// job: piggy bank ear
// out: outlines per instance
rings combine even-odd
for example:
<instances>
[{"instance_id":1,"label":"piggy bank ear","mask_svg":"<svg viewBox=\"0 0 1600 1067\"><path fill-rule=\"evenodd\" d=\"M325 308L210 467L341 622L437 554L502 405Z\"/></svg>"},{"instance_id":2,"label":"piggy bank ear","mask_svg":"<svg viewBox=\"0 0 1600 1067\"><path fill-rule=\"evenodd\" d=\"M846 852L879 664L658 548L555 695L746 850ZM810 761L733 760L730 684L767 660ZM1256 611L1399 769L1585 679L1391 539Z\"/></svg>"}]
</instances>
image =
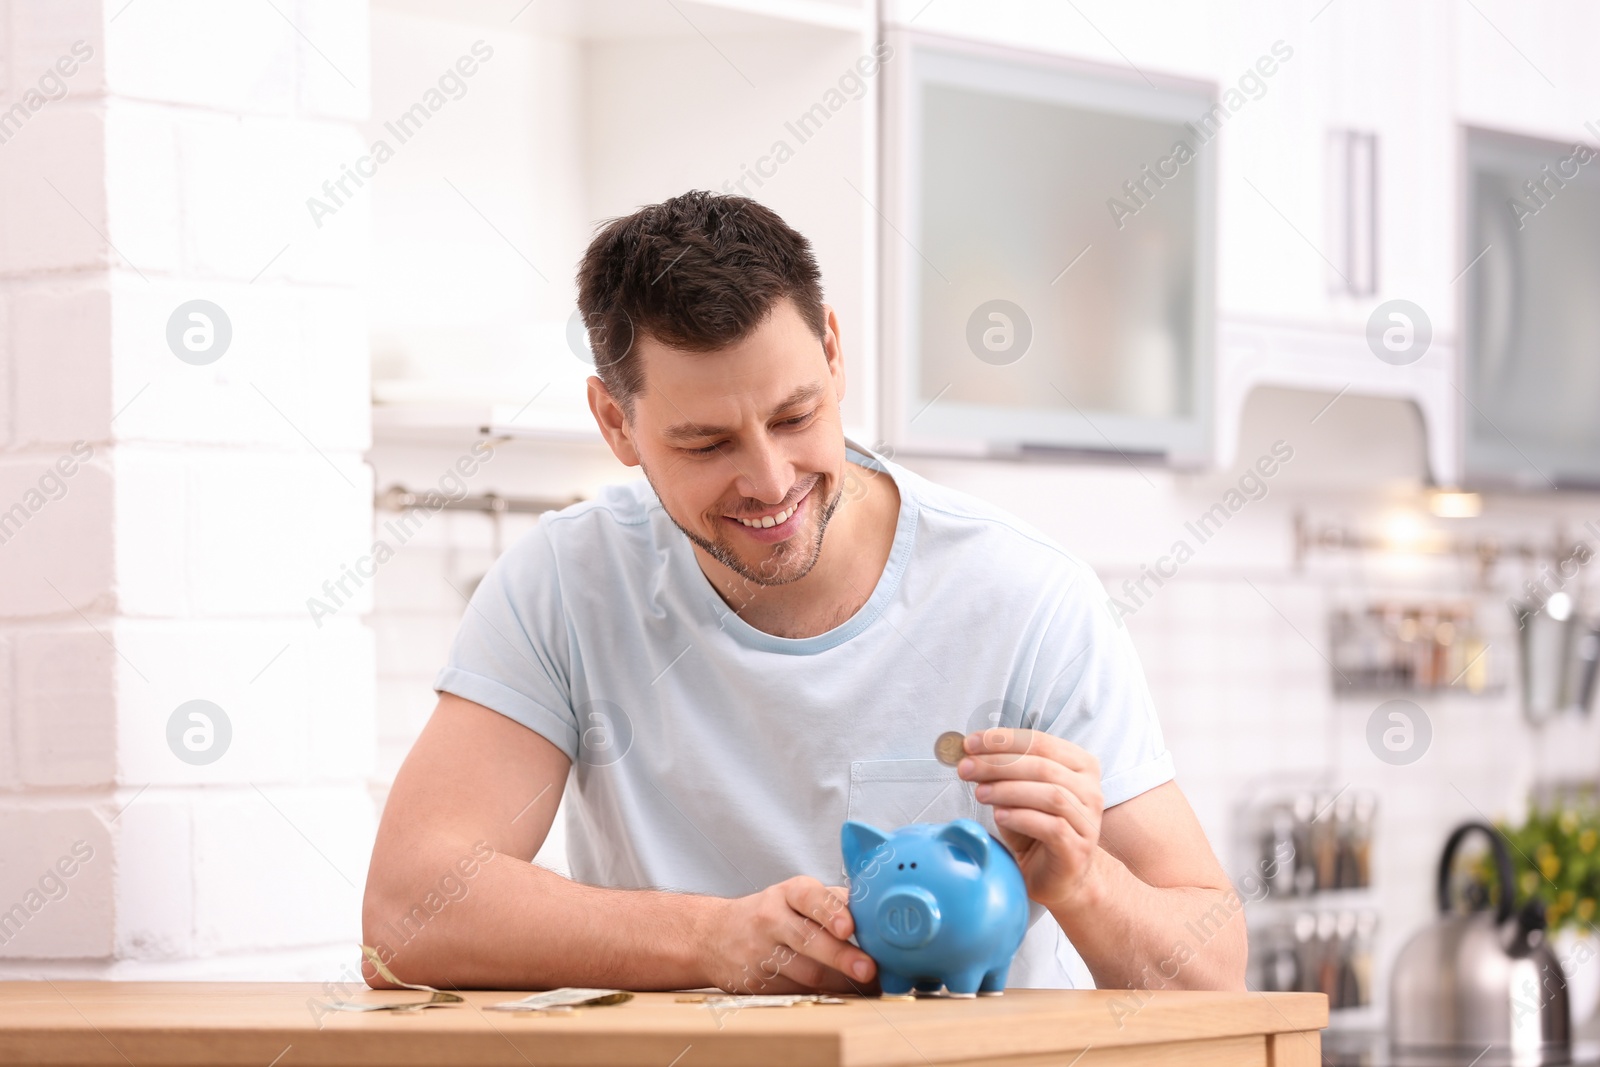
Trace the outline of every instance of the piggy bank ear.
<instances>
[{"instance_id":1,"label":"piggy bank ear","mask_svg":"<svg viewBox=\"0 0 1600 1067\"><path fill-rule=\"evenodd\" d=\"M982 825L970 819L958 819L944 825L937 837L982 869L987 868L990 861L990 836Z\"/></svg>"},{"instance_id":2,"label":"piggy bank ear","mask_svg":"<svg viewBox=\"0 0 1600 1067\"><path fill-rule=\"evenodd\" d=\"M847 871L853 875L865 866L873 851L888 840L888 836L870 825L852 820L844 823L841 832L841 843Z\"/></svg>"}]
</instances>

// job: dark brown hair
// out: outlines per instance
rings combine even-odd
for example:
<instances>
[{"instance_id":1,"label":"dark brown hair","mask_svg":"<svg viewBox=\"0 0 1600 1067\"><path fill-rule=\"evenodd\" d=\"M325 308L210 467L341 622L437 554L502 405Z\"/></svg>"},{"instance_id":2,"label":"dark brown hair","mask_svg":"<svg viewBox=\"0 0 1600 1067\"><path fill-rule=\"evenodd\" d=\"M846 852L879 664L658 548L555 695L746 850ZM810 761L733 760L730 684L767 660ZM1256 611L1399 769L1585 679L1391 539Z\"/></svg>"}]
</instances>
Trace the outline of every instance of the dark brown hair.
<instances>
[{"instance_id":1,"label":"dark brown hair","mask_svg":"<svg viewBox=\"0 0 1600 1067\"><path fill-rule=\"evenodd\" d=\"M710 352L737 342L764 322L779 299L789 297L808 326L821 340L826 324L818 267L809 241L773 211L750 198L693 190L606 223L589 245L578 267L578 307L589 334L597 374L614 397L631 416L631 401L643 387L643 373L635 352L636 337L646 335L668 348L694 352Z\"/></svg>"}]
</instances>

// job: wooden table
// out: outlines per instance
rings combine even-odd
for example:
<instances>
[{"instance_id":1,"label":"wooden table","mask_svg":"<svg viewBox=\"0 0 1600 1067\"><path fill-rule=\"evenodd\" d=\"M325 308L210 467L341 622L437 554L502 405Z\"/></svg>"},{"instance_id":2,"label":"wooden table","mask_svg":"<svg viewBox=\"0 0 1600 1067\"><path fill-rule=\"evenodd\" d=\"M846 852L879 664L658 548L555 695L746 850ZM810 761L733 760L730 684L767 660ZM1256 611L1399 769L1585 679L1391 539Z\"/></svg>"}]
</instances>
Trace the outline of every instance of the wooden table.
<instances>
[{"instance_id":1,"label":"wooden table","mask_svg":"<svg viewBox=\"0 0 1600 1067\"><path fill-rule=\"evenodd\" d=\"M1130 992L1010 989L1001 997L900 1001L848 998L845 1004L719 1011L676 999L688 994L642 993L623 1005L581 1008L565 1017L484 1011L485 1005L520 998L521 992L465 992L466 1002L414 1012L328 1013L324 986L296 983L0 982L0 1064L225 1067L504 1065L508 1067L645 1064L652 1067L981 1064L1014 1067L1184 1064L1189 1067L1318 1067L1321 1031L1329 1018L1323 994L1156 992L1136 1000ZM353 1002L394 1002L428 996L404 991L346 992Z\"/></svg>"}]
</instances>

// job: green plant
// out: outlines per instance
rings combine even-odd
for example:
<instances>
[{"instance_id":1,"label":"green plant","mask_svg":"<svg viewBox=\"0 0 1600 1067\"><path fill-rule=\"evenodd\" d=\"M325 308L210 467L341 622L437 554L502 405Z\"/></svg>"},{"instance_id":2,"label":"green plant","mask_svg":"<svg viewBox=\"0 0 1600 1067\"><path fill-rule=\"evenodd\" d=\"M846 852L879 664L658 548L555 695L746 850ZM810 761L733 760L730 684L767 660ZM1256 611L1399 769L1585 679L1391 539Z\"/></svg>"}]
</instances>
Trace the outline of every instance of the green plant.
<instances>
[{"instance_id":1,"label":"green plant","mask_svg":"<svg viewBox=\"0 0 1600 1067\"><path fill-rule=\"evenodd\" d=\"M1517 898L1520 902L1536 896L1544 902L1549 929L1554 932L1564 928L1593 931L1600 891L1600 809L1591 803L1579 806L1563 805L1546 810L1532 810L1523 825L1495 824L1509 845L1515 872ZM1494 887L1495 877L1492 860L1486 851L1474 860L1472 874L1485 885ZM1498 895L1498 887L1489 893L1492 900Z\"/></svg>"}]
</instances>

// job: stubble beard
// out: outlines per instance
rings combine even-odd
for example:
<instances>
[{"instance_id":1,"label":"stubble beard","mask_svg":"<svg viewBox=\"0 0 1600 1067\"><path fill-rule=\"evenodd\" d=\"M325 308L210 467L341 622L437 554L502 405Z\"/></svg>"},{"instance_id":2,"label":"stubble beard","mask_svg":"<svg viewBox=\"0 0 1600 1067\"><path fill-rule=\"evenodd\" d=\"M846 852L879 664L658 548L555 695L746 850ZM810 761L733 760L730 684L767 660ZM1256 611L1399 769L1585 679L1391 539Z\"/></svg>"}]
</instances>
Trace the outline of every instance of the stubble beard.
<instances>
[{"instance_id":1,"label":"stubble beard","mask_svg":"<svg viewBox=\"0 0 1600 1067\"><path fill-rule=\"evenodd\" d=\"M796 537L772 546L772 551L753 566L749 564L740 556L729 539L721 537L713 541L685 527L666 508L662 509L688 539L718 562L751 584L766 587L780 586L799 580L811 572L820 557L825 531L843 496L842 487L833 492L823 508L808 550L795 546Z\"/></svg>"}]
</instances>

